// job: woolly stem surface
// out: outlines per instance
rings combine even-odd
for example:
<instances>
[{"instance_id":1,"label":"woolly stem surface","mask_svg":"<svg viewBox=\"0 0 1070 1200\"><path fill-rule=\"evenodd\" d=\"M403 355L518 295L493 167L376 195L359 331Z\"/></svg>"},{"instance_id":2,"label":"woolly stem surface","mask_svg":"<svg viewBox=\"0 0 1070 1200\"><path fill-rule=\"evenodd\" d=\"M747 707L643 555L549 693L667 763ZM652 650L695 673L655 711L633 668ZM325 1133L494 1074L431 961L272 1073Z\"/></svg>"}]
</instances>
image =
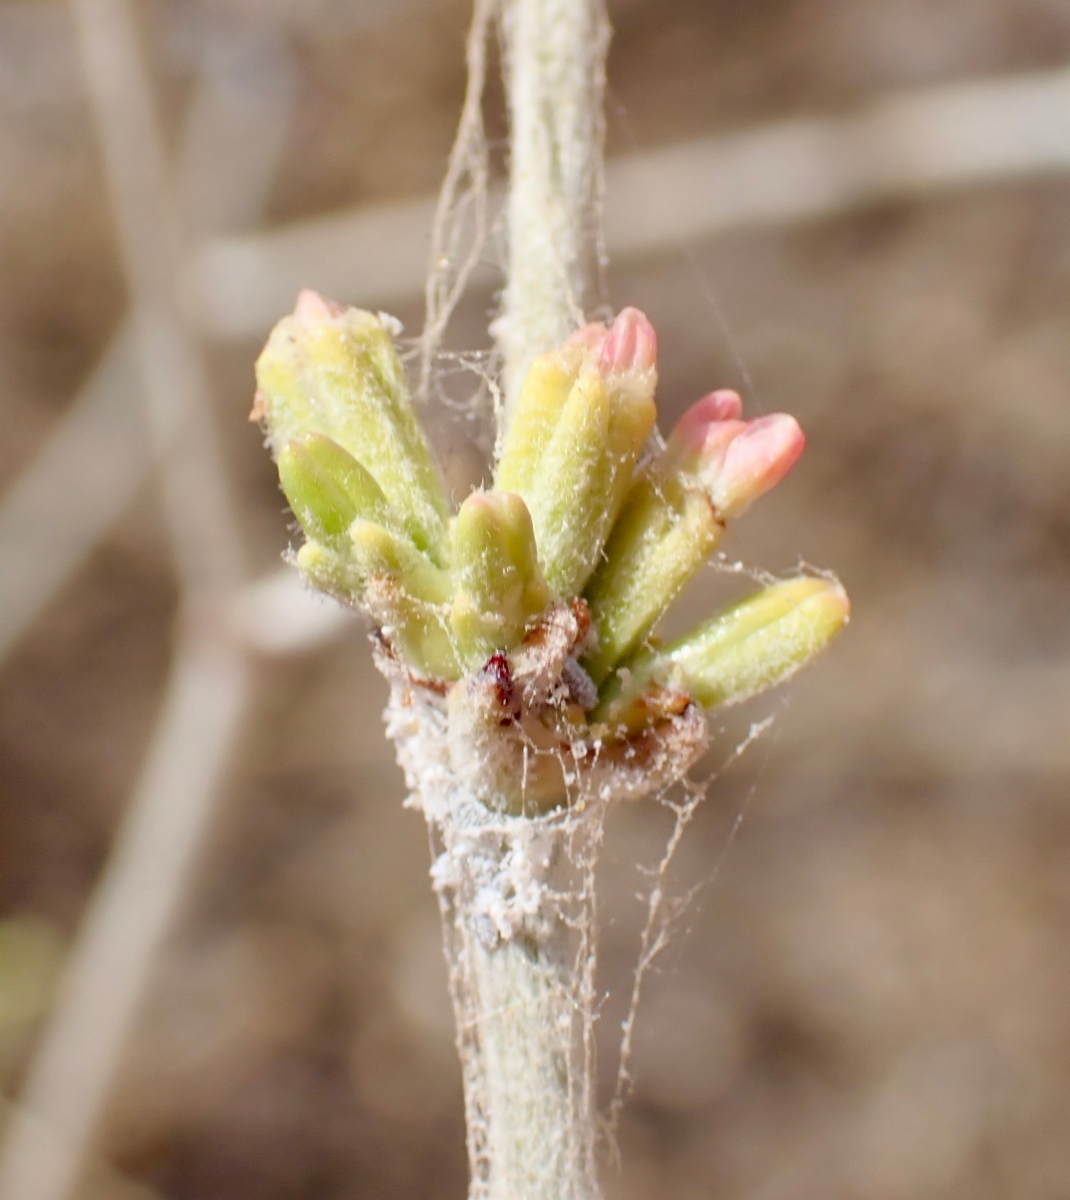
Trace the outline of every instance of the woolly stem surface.
<instances>
[{"instance_id":1,"label":"woolly stem surface","mask_svg":"<svg viewBox=\"0 0 1070 1200\"><path fill-rule=\"evenodd\" d=\"M494 794L497 732L492 724L478 751L431 697L415 695L395 678L394 697L386 718L417 805L427 818L436 855L432 874L441 907L464 1082L472 1200L598 1200L592 1105L593 1053L593 898L585 865L601 834L601 810L580 817L508 816L510 801ZM507 280L501 315L493 328L504 364L505 424L532 360L562 343L583 321L584 291L597 250L602 166L602 100L608 27L601 0L500 0L507 90L511 118ZM473 39L480 40L486 8L477 4Z\"/></svg>"},{"instance_id":2,"label":"woolly stem surface","mask_svg":"<svg viewBox=\"0 0 1070 1200\"><path fill-rule=\"evenodd\" d=\"M601 839L604 806L592 803L582 814L564 810L529 816L509 815L487 790L487 748L476 749L458 726L458 712L440 697L410 685L393 664L379 662L393 685L386 723L411 790L409 805L421 809L428 823L433 855L432 880L439 899L464 1085L472 1200L598 1200L592 1115L593 865Z\"/></svg>"},{"instance_id":3,"label":"woolly stem surface","mask_svg":"<svg viewBox=\"0 0 1070 1200\"><path fill-rule=\"evenodd\" d=\"M602 173L602 100L608 28L600 0L506 0L503 11L506 75L511 122L508 215L508 280L496 335L503 355L507 416L533 358L558 345L582 323L585 285L595 248Z\"/></svg>"},{"instance_id":4,"label":"woolly stem surface","mask_svg":"<svg viewBox=\"0 0 1070 1200\"><path fill-rule=\"evenodd\" d=\"M581 1134L570 1086L570 1058L574 1052L575 1013L561 972L572 964L559 961L546 947L513 938L490 949L477 939L472 943L470 966L481 1019L479 1034L485 1090L486 1151L489 1165L487 1200L577 1200L588 1197L584 1146L576 1144Z\"/></svg>"}]
</instances>

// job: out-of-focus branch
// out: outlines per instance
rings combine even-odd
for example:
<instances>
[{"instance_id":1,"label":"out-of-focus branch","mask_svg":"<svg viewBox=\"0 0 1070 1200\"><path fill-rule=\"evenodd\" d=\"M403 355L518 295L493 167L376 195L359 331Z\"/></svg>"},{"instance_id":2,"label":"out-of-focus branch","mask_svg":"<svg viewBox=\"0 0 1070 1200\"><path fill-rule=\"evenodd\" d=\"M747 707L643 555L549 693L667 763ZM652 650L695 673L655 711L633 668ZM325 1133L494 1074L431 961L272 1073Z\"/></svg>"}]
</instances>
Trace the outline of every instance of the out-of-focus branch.
<instances>
[{"instance_id":1,"label":"out-of-focus branch","mask_svg":"<svg viewBox=\"0 0 1070 1200\"><path fill-rule=\"evenodd\" d=\"M230 604L243 579L240 540L210 417L208 382L190 315L183 305L182 242L166 166L127 0L72 0L90 95L99 128L134 311L112 384L136 367L162 487L163 508L183 594L183 626L164 703L141 777L110 858L87 908L55 1013L44 1035L0 1155L0 1196L5 1200L64 1200L79 1176L158 952L177 912L210 817L249 694L248 663L231 625ZM149 459L129 451L124 478L98 496L94 511L79 523L67 523L68 543L37 590L37 601L77 560L136 485ZM80 425L66 425L31 479L43 491L65 448L75 458ZM108 406L123 408L121 393L90 399L82 424L106 441ZM200 224L210 225L235 213L219 190L199 197ZM224 114L217 123L202 113L200 141L218 140Z\"/></svg>"},{"instance_id":2,"label":"out-of-focus branch","mask_svg":"<svg viewBox=\"0 0 1070 1200\"><path fill-rule=\"evenodd\" d=\"M146 763L110 860L91 900L66 972L58 1008L45 1032L17 1110L10 1119L0 1162L1 1200L64 1200L76 1183L162 941L169 928L209 820L248 697L248 673L241 654L224 641L202 635L189 638L178 651Z\"/></svg>"},{"instance_id":3,"label":"out-of-focus branch","mask_svg":"<svg viewBox=\"0 0 1070 1200\"><path fill-rule=\"evenodd\" d=\"M139 409L139 384L132 326L127 321L113 338L103 358L41 452L4 496L0 509L0 621L0 660L17 642L38 615L127 508L145 478L151 459L148 436Z\"/></svg>"},{"instance_id":4,"label":"out-of-focus branch","mask_svg":"<svg viewBox=\"0 0 1070 1200\"><path fill-rule=\"evenodd\" d=\"M209 387L200 351L189 329L183 303L181 233L161 139L155 126L150 86L141 61L127 0L72 0L80 49L101 141L124 265L132 294L135 337L149 427L160 451L163 506L183 589L192 596L220 595L231 590L241 576L241 544L225 483L223 468L209 414Z\"/></svg>"},{"instance_id":5,"label":"out-of-focus branch","mask_svg":"<svg viewBox=\"0 0 1070 1200\"><path fill-rule=\"evenodd\" d=\"M742 133L721 135L609 160L606 175L605 239L607 251L618 261L710 238L729 230L833 216L889 199L921 197L943 189L1065 172L1070 168L1070 72L1063 69L940 87L875 100L857 112L834 118L794 119ZM203 246L196 269L207 333L220 338L262 336L301 287L309 286L352 303L374 308L415 298L423 290L434 201L428 198L338 213L259 234L217 239Z\"/></svg>"},{"instance_id":6,"label":"out-of-focus branch","mask_svg":"<svg viewBox=\"0 0 1070 1200\"><path fill-rule=\"evenodd\" d=\"M147 478L153 459L153 442L146 427L133 328L126 320L42 450L0 500L0 560L6 565L0 580L0 660L9 651L129 505ZM296 93L296 71L282 45L261 35L232 30L215 37L191 101L176 173L186 227L201 237L232 232L255 221L267 200L286 135ZM155 452L165 455L178 420L172 410L164 428L157 428Z\"/></svg>"}]
</instances>

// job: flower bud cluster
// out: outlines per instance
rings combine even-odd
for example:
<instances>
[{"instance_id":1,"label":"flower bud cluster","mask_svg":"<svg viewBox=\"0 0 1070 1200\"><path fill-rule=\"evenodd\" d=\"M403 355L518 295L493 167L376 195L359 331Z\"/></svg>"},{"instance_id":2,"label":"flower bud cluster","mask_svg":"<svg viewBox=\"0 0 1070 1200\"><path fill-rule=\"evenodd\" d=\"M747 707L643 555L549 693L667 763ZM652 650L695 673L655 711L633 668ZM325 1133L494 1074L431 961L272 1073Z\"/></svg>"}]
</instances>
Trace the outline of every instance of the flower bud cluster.
<instances>
[{"instance_id":1,"label":"flower bud cluster","mask_svg":"<svg viewBox=\"0 0 1070 1200\"><path fill-rule=\"evenodd\" d=\"M264 421L285 494L306 538L296 562L314 586L370 613L392 651L417 677L448 685L529 644L555 605L581 605L590 616L591 633L569 661L573 711L607 736L630 736L692 703L710 706L735 702L784 679L821 649L848 618L844 589L822 578L802 577L774 585L717 615L683 639L659 650L651 637L665 610L717 546L726 525L784 477L803 449L803 435L794 419L781 413L745 422L737 393L717 390L694 404L678 422L662 452L639 464L654 431L657 339L649 320L637 309L625 309L609 327L590 323L532 365L499 446L493 490L472 493L452 518L427 440L416 417L389 330L381 319L304 292L291 316L278 323L257 363L258 392L253 416Z\"/></svg>"}]
</instances>

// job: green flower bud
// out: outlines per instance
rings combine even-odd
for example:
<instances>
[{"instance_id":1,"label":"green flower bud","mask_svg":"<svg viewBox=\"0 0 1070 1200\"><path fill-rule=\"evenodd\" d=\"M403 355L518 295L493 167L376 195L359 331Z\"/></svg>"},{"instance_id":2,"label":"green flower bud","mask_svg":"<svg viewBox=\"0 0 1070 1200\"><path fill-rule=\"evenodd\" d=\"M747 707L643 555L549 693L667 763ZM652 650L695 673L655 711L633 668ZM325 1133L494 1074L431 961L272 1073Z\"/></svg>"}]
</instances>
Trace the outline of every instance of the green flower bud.
<instances>
[{"instance_id":1,"label":"green flower bud","mask_svg":"<svg viewBox=\"0 0 1070 1200\"><path fill-rule=\"evenodd\" d=\"M448 604L452 594L452 586L449 572L436 566L405 537L371 521L358 518L349 529L350 543L349 552L358 568L366 578L377 577L390 577L396 579L405 590L415 598L436 605Z\"/></svg>"},{"instance_id":2,"label":"green flower bud","mask_svg":"<svg viewBox=\"0 0 1070 1200\"><path fill-rule=\"evenodd\" d=\"M496 651L507 651L519 644L529 623L544 611L549 601L549 590L540 572L531 517L521 497L508 493L493 492L471 494L460 509L452 531L454 581L457 589L451 612L451 621L462 662L469 670L482 664Z\"/></svg>"},{"instance_id":3,"label":"green flower bud","mask_svg":"<svg viewBox=\"0 0 1070 1200\"><path fill-rule=\"evenodd\" d=\"M312 587L351 607L358 607L362 604L367 578L348 554L343 550L334 549L317 541L307 541L299 550L296 556L296 564L302 575Z\"/></svg>"},{"instance_id":4,"label":"green flower bud","mask_svg":"<svg viewBox=\"0 0 1070 1200\"><path fill-rule=\"evenodd\" d=\"M576 597L595 568L631 482L635 462L655 423L654 403L656 339L647 319L635 309L626 309L602 341L596 326L582 329L561 353L582 351L582 361L563 403L560 397L572 367L538 364L523 406L515 419L497 476L497 487L519 491L531 513L545 579L557 597ZM541 453L523 453L515 430L518 420L536 445L545 442Z\"/></svg>"},{"instance_id":5,"label":"green flower bud","mask_svg":"<svg viewBox=\"0 0 1070 1200\"><path fill-rule=\"evenodd\" d=\"M801 577L775 584L717 614L688 635L658 651L648 651L617 672L606 687L604 698L591 719L636 728L656 714L666 695L685 695L706 707L737 703L784 681L821 651L849 618L849 601L841 584L821 578Z\"/></svg>"},{"instance_id":6,"label":"green flower bud","mask_svg":"<svg viewBox=\"0 0 1070 1200\"><path fill-rule=\"evenodd\" d=\"M469 496L452 524L426 441L413 412L398 356L382 319L302 292L293 315L277 324L257 364L258 392L252 417L265 420L284 492L307 537L296 563L315 587L367 612L406 667L442 685L495 664L508 683L511 661L531 676L522 703L532 705L516 748L525 762L531 744L550 751L590 721L636 731L682 713L702 727L692 703L730 704L784 679L821 648L847 618L847 599L839 585L808 577L779 584L725 611L663 651L642 648L657 619L718 543L724 524L782 478L802 449L802 435L792 418L778 415L743 423L738 394L722 390L704 398L681 419L662 453L636 478L635 465L653 429L657 338L643 313L626 308L609 328L591 324L532 365L501 447L494 491ZM586 609L573 602L584 590L598 643L579 667L572 656L586 643ZM569 613L573 628L562 643L548 614ZM491 706L485 715L497 739L503 724ZM486 697L510 692L494 677ZM545 617L539 636L525 637Z\"/></svg>"},{"instance_id":7,"label":"green flower bud","mask_svg":"<svg viewBox=\"0 0 1070 1200\"><path fill-rule=\"evenodd\" d=\"M413 668L430 677L441 679L458 679L461 671L449 622L449 607L452 595L450 573L436 566L405 538L371 522L358 519L350 528L351 554L366 581L363 602L397 653Z\"/></svg>"},{"instance_id":8,"label":"green flower bud","mask_svg":"<svg viewBox=\"0 0 1070 1200\"><path fill-rule=\"evenodd\" d=\"M447 507L426 440L412 408L402 368L388 331L376 315L356 309L341 310L309 292L303 292L293 315L277 323L257 363L258 398L253 414L265 417L270 445L278 456L286 442L312 432L327 435L360 461L376 481L413 543L439 564L443 563Z\"/></svg>"},{"instance_id":9,"label":"green flower bud","mask_svg":"<svg viewBox=\"0 0 1070 1200\"><path fill-rule=\"evenodd\" d=\"M498 490L523 494L537 477L539 464L583 363L587 346L577 336L562 347L538 357L529 368L501 444L495 475L495 486Z\"/></svg>"},{"instance_id":10,"label":"green flower bud","mask_svg":"<svg viewBox=\"0 0 1070 1200\"><path fill-rule=\"evenodd\" d=\"M605 559L585 592L598 640L594 651L583 660L583 666L597 686L601 684L616 663L635 650L678 593L714 550L724 529L704 494L684 487L678 475L661 471L657 462L634 483L605 549Z\"/></svg>"},{"instance_id":11,"label":"green flower bud","mask_svg":"<svg viewBox=\"0 0 1070 1200\"><path fill-rule=\"evenodd\" d=\"M280 483L291 508L309 539L336 547L344 547L348 540L349 527L358 515L383 524L389 520L389 508L384 494L368 471L339 444L322 434L312 433L286 442L279 453L278 464Z\"/></svg>"},{"instance_id":12,"label":"green flower bud","mask_svg":"<svg viewBox=\"0 0 1070 1200\"><path fill-rule=\"evenodd\" d=\"M665 450L632 485L620 517L605 548L604 560L585 593L598 636L597 648L583 664L596 683L600 683L619 660L634 652L687 582L708 558L722 537L725 518L736 515L783 477L801 453L804 439L794 419L780 414L745 423L739 419L740 400L734 391L718 391L695 403L679 421Z\"/></svg>"},{"instance_id":13,"label":"green flower bud","mask_svg":"<svg viewBox=\"0 0 1070 1200\"><path fill-rule=\"evenodd\" d=\"M457 679L461 673L448 617L452 589L449 573L430 562L406 537L368 520L357 518L350 528L348 538L332 547L313 540L304 544L297 555L297 565L311 585L346 604L367 610L397 654L414 670L434 679Z\"/></svg>"}]
</instances>

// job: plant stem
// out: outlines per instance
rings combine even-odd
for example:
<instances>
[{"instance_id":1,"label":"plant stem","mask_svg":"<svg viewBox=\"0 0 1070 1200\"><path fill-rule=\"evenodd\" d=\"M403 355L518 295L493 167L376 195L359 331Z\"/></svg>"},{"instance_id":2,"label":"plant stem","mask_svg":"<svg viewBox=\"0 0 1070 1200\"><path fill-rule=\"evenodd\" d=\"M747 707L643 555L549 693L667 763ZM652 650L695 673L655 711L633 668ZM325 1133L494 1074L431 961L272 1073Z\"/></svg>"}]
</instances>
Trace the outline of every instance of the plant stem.
<instances>
[{"instance_id":1,"label":"plant stem","mask_svg":"<svg viewBox=\"0 0 1070 1200\"><path fill-rule=\"evenodd\" d=\"M502 17L511 126L508 214L508 268L502 315L495 329L504 362L505 425L531 361L562 342L582 323L585 292L598 237L602 165L604 65L609 32L601 0L505 0ZM487 1112L486 1149L490 1165L488 1200L590 1200L599 1194L594 1168L591 1063L582 1052L581 1028L591 1015L576 1011L581 988L567 938L556 930L537 941L515 937L490 948L477 937L469 939L471 980L475 990Z\"/></svg>"},{"instance_id":2,"label":"plant stem","mask_svg":"<svg viewBox=\"0 0 1070 1200\"><path fill-rule=\"evenodd\" d=\"M392 684L386 724L412 792L410 802L423 811L429 826L433 857L432 878L440 905L464 1086L471 1177L470 1200L598 1200L592 1098L592 1006L593 863L601 837L604 805L592 804L579 814L564 810L529 817L504 814L484 786L494 777L490 760L457 724L440 698L411 686L405 676L380 657L380 666Z\"/></svg>"},{"instance_id":3,"label":"plant stem","mask_svg":"<svg viewBox=\"0 0 1070 1200\"><path fill-rule=\"evenodd\" d=\"M477 836L468 824L474 809L458 812L454 795L449 812L431 820L435 840L445 847L434 869L442 908L464 1083L472 1182L469 1200L597 1200L598 1191L591 1110L590 1014L587 1010L589 933L593 917L584 905L585 888L559 890L549 883L577 827L566 820L549 823L522 817L490 818ZM569 894L570 913L554 911L562 894ZM538 827L534 839L528 826Z\"/></svg>"},{"instance_id":4,"label":"plant stem","mask_svg":"<svg viewBox=\"0 0 1070 1200\"><path fill-rule=\"evenodd\" d=\"M505 423L532 360L566 339L583 321L584 293L597 226L596 200L601 182L603 79L608 30L600 0L505 0L503 20L508 97L511 116L508 269L502 316L495 329L504 361ZM588 1200L599 1192L594 1174L589 1065L578 1052L575 966L559 933L537 942L514 938L491 948L471 938L470 965L478 1009L487 1114L486 1150L490 1165L488 1200Z\"/></svg>"},{"instance_id":5,"label":"plant stem","mask_svg":"<svg viewBox=\"0 0 1070 1200\"><path fill-rule=\"evenodd\" d=\"M490 1166L487 1200L577 1200L586 1194L583 1157L569 1085L574 1016L560 972L571 964L555 961L544 949L513 939L489 949L476 940L471 947L471 966L482 1016L480 1033L486 1098L486 1152Z\"/></svg>"},{"instance_id":6,"label":"plant stem","mask_svg":"<svg viewBox=\"0 0 1070 1200\"><path fill-rule=\"evenodd\" d=\"M496 725L488 743L468 740L470 721L451 711L414 691L384 663L395 687L386 720L414 795L429 823L435 854L433 876L441 907L464 1082L472 1200L596 1200L600 1194L595 1167L593 1108L592 890L586 849L600 840L601 810L547 817L508 816L508 803L496 804L494 737L507 737ZM604 65L609 31L602 0L490 0L500 13L511 124L507 284L494 334L504 363L505 423L529 366L537 356L559 345L583 322L586 285L600 250ZM470 93L436 224L436 237L444 244L463 171L473 180L478 226L486 163L477 103L483 79L482 39L490 8L477 1L469 43ZM455 296L439 295L437 253L429 293L425 362Z\"/></svg>"},{"instance_id":7,"label":"plant stem","mask_svg":"<svg viewBox=\"0 0 1070 1200\"><path fill-rule=\"evenodd\" d=\"M560 344L582 322L585 289L597 243L602 172L604 63L609 29L600 0L505 0L503 19L508 96L511 120L508 219L508 275L501 318L495 330L504 359L506 415L534 357Z\"/></svg>"}]
</instances>

